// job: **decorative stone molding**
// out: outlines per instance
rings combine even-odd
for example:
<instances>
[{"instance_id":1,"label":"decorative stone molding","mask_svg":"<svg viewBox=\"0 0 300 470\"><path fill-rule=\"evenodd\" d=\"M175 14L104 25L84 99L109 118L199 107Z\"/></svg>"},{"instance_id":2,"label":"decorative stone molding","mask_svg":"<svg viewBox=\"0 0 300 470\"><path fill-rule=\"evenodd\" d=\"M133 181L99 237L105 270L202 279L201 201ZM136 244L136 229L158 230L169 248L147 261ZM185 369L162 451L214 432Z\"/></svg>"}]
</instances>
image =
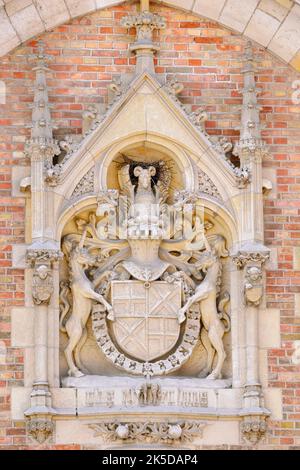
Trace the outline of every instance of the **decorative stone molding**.
<instances>
[{"instance_id":1,"label":"decorative stone molding","mask_svg":"<svg viewBox=\"0 0 300 470\"><path fill-rule=\"evenodd\" d=\"M186 442L191 442L195 437L202 438L204 429L208 423L201 421L163 422L123 422L115 421L113 422L103 422L95 424L90 424L89 427L95 431L95 437L101 437L106 441L110 442L115 441L120 441L124 443L131 443L141 441L144 443L160 443L172 445L180 444Z\"/></svg>"},{"instance_id":2,"label":"decorative stone molding","mask_svg":"<svg viewBox=\"0 0 300 470\"><path fill-rule=\"evenodd\" d=\"M81 196L85 194L90 194L94 192L94 186L95 168L93 167L84 175L76 186L71 196L72 199Z\"/></svg>"},{"instance_id":3,"label":"decorative stone molding","mask_svg":"<svg viewBox=\"0 0 300 470\"><path fill-rule=\"evenodd\" d=\"M81 135L75 135L69 134L65 136L64 140L60 141L59 144L61 149L67 153L73 152L77 150L79 148L79 144L82 137ZM83 119L83 127L84 125L84 117Z\"/></svg>"},{"instance_id":4,"label":"decorative stone molding","mask_svg":"<svg viewBox=\"0 0 300 470\"><path fill-rule=\"evenodd\" d=\"M169 95L177 99L177 97L183 90L184 89L184 85L179 82L176 77L171 77L173 78L168 79L165 85L164 84L164 88Z\"/></svg>"},{"instance_id":5,"label":"decorative stone molding","mask_svg":"<svg viewBox=\"0 0 300 470\"><path fill-rule=\"evenodd\" d=\"M188 114L189 119L192 123L193 125L202 130L204 129L204 124L205 122L208 118L208 114L204 108L203 107L199 107L197 110Z\"/></svg>"},{"instance_id":6,"label":"decorative stone molding","mask_svg":"<svg viewBox=\"0 0 300 470\"><path fill-rule=\"evenodd\" d=\"M231 151L232 151L233 147L233 145L231 141L225 136L210 136L208 137L211 143L213 148L218 152L222 154L226 157L226 154ZM227 160L230 165L232 165L232 164L229 159Z\"/></svg>"},{"instance_id":7,"label":"decorative stone molding","mask_svg":"<svg viewBox=\"0 0 300 470\"><path fill-rule=\"evenodd\" d=\"M209 177L206 173L199 169L198 172L198 186L199 184L198 190L200 193L204 193L217 199L222 200L222 197L219 192L216 186Z\"/></svg>"},{"instance_id":8,"label":"decorative stone molding","mask_svg":"<svg viewBox=\"0 0 300 470\"><path fill-rule=\"evenodd\" d=\"M269 259L270 255L269 251L261 252L260 251L254 252L239 251L234 255L232 256L232 260L236 265L238 269L243 269L247 264L252 263L258 263L262 265Z\"/></svg>"},{"instance_id":9,"label":"decorative stone molding","mask_svg":"<svg viewBox=\"0 0 300 470\"><path fill-rule=\"evenodd\" d=\"M41 249L29 248L26 253L26 260L32 267L37 263L51 263L60 261L61 258L62 260L63 255L60 250L48 249Z\"/></svg>"},{"instance_id":10,"label":"decorative stone molding","mask_svg":"<svg viewBox=\"0 0 300 470\"><path fill-rule=\"evenodd\" d=\"M44 172L45 181L50 187L54 187L58 185L60 181L61 171L61 167L58 165L52 166L54 165L45 165Z\"/></svg>"},{"instance_id":11,"label":"decorative stone molding","mask_svg":"<svg viewBox=\"0 0 300 470\"><path fill-rule=\"evenodd\" d=\"M264 416L249 416L245 417L240 426L242 439L246 442L252 445L256 445L266 436L267 430L267 423Z\"/></svg>"},{"instance_id":12,"label":"decorative stone molding","mask_svg":"<svg viewBox=\"0 0 300 470\"><path fill-rule=\"evenodd\" d=\"M82 116L83 122L83 135L85 135L95 122L99 122L101 119L101 115L98 108L95 104L92 104L88 106L88 108L83 112ZM76 150L76 148L72 148L67 152L68 154L70 150Z\"/></svg>"},{"instance_id":13,"label":"decorative stone molding","mask_svg":"<svg viewBox=\"0 0 300 470\"><path fill-rule=\"evenodd\" d=\"M54 429L54 424L51 418L44 417L38 416L34 416L27 421L27 434L29 435L40 444L42 444L46 441L53 435Z\"/></svg>"}]
</instances>

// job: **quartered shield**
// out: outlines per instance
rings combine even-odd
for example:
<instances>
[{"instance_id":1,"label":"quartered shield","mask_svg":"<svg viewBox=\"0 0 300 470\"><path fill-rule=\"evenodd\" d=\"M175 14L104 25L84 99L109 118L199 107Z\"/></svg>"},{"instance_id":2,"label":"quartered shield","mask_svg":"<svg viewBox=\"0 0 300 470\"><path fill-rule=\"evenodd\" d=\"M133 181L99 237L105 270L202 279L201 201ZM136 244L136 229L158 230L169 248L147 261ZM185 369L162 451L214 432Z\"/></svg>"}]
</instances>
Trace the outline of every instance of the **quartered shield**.
<instances>
[{"instance_id":1,"label":"quartered shield","mask_svg":"<svg viewBox=\"0 0 300 470\"><path fill-rule=\"evenodd\" d=\"M156 281L151 283L147 283L140 281L112 281L111 291L112 303L115 315L115 320L112 324L113 332L116 340L118 344L125 353L140 361L151 361L169 352L176 344L178 340L180 332L180 327L177 317L177 313L181 306L181 287L180 283L172 284L162 281Z\"/></svg>"}]
</instances>

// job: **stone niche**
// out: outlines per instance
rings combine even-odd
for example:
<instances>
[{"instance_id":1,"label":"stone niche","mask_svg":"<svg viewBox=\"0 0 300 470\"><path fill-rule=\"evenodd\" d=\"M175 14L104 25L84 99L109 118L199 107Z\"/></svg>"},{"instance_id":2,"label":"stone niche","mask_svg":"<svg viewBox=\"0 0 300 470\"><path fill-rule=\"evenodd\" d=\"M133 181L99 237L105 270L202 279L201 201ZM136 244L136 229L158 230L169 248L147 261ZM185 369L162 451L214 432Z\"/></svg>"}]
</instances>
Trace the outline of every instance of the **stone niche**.
<instances>
[{"instance_id":1,"label":"stone niche","mask_svg":"<svg viewBox=\"0 0 300 470\"><path fill-rule=\"evenodd\" d=\"M148 162L164 163L167 167L170 174L169 188L166 203L172 206L175 200L175 193L184 190L186 177L183 169L171 152L162 151L159 147L143 143L143 145L130 146L117 154L112 160L107 169L107 189L121 191L118 174L125 161L133 160L137 165L140 161L143 165ZM194 186L199 198L203 215L204 231L209 236L218 235L223 236L226 244L230 243L231 237L226 226L219 217L215 218L217 214L205 206L205 198L217 199L221 197L212 181L192 163L193 172L195 176ZM81 350L81 358L86 374L104 376L128 376L128 372L114 366L97 343L92 324L92 318L89 317L86 324L87 336ZM206 353L200 337L196 340L192 353L179 369L169 374L170 377L198 377L206 365ZM88 208L80 208L65 225L62 234L62 241L70 234L82 235L82 226L89 223L90 216L95 216L95 226L99 226L104 217L97 214L97 208L102 202L92 204L88 203ZM88 172L92 177L93 182L87 186L87 193L79 193L75 190L72 196L75 208L77 202L91 191L95 194L101 194L99 172L97 166ZM231 334L230 329L224 333L223 341L226 354L226 359L223 364L222 375L225 379L231 379L232 375L231 344ZM68 334L64 331L60 331L60 377L68 377L68 367L64 351L68 342ZM229 292L230 286L229 257L221 258L222 268L222 273L219 280L223 292ZM60 265L60 281L62 286L70 281L70 268L66 255ZM185 328L181 327L180 334L176 343L167 356L163 354L157 360L170 356L182 341ZM109 321L108 330L111 337L115 336ZM67 297L72 301L72 295L69 291ZM62 294L61 310L63 314L63 296ZM69 310L66 314L66 319L71 312L71 305ZM111 291L108 296L111 303ZM84 185L80 185L83 192ZM83 177L84 182L88 179Z\"/></svg>"}]
</instances>

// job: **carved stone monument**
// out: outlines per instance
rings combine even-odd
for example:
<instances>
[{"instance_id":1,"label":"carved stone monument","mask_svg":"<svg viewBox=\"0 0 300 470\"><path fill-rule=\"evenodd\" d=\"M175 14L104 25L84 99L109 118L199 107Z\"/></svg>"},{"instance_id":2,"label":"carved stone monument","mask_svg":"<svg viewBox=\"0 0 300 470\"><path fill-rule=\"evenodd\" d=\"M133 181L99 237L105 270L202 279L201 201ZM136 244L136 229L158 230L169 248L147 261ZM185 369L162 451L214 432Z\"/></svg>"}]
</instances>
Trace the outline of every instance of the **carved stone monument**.
<instances>
[{"instance_id":1,"label":"carved stone monument","mask_svg":"<svg viewBox=\"0 0 300 470\"><path fill-rule=\"evenodd\" d=\"M164 19L149 12L149 6L146 0L139 15L122 19L123 25L137 28L137 38L132 50L137 56L136 74L111 85L110 91L117 92L106 111L101 114L91 106L84 115L84 132L80 139L69 137L61 147L64 153L59 163L52 159L60 151L53 137L46 82L46 58L41 48L35 58L37 62L32 136L27 146L27 153L31 160L31 180L32 206L32 243L27 248L26 282L34 315L34 379L23 397L28 406L23 411L28 419L28 434L40 443L50 439L54 442L68 442L70 425L80 442L107 449L112 445L158 445L195 448L211 439L211 428L221 437L226 429L233 445L245 439L254 445L264 436L269 412L264 405L258 365L258 315L264 296L264 264L270 255L263 241L262 188L261 166L266 150L261 139L253 63L250 46L246 50L240 139L234 150L241 164L235 168L227 157L233 145L226 140L208 136L205 130L206 111L202 107L191 113L180 102L179 95L183 88L175 78L165 84L155 75L154 54L160 49L152 43L152 30L165 27Z\"/></svg>"}]
</instances>

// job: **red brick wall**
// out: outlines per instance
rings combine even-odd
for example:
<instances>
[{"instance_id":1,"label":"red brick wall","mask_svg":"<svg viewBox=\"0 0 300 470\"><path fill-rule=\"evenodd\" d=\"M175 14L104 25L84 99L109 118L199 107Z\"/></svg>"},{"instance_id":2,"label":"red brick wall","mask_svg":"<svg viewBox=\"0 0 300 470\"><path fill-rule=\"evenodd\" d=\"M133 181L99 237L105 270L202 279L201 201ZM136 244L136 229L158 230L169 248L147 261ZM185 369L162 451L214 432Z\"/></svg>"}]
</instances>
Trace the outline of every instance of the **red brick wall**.
<instances>
[{"instance_id":1,"label":"red brick wall","mask_svg":"<svg viewBox=\"0 0 300 470\"><path fill-rule=\"evenodd\" d=\"M256 82L262 90L260 101L263 107L262 118L266 125L264 136L270 147L271 159L263 164L276 170L278 199L265 198L265 213L266 243L277 247L278 269L267 272L267 289L268 307L281 308L281 349L269 350L269 386L282 388L283 404L283 421L271 422L268 445L283 448L300 446L300 368L292 365L289 358L293 352L293 342L300 338L300 314L295 315L295 293L300 293L300 272L294 269L294 247L300 246L300 134L300 106L292 105L292 81L300 78L293 70L262 50L257 50L261 60ZM37 41L30 41L0 60L0 79L5 81L7 88L7 105L0 105L0 242L2 246L0 256L0 347L7 347L6 361L0 361L0 448L20 448L26 445L24 422L11 422L9 392L11 386L22 386L23 370L23 351L10 346L10 307L24 305L23 270L12 268L12 244L25 243L25 198L12 198L11 170L14 165L29 165L29 161L23 157L24 142L30 131L25 127L31 120L32 85L34 77L27 62L27 56L33 52ZM242 86L241 66L239 58L246 39L212 22L165 7L153 7L167 18L167 28L155 37L161 44L161 51L156 61L157 73L175 76L186 86L181 96L184 102L196 106L205 105L210 117L206 125L207 131L213 134L224 134L234 139L238 137L239 113L237 108L241 101L239 90ZM107 86L114 76L134 71L134 59L130 57L129 46L134 40L134 30L127 32L119 23L122 16L136 7L128 6L103 10L57 28L41 37L47 45L47 52L54 56L48 81L51 100L54 104L53 116L62 132L81 132L81 115L88 103L105 102L107 98ZM80 446L67 446L74 449Z\"/></svg>"}]
</instances>

